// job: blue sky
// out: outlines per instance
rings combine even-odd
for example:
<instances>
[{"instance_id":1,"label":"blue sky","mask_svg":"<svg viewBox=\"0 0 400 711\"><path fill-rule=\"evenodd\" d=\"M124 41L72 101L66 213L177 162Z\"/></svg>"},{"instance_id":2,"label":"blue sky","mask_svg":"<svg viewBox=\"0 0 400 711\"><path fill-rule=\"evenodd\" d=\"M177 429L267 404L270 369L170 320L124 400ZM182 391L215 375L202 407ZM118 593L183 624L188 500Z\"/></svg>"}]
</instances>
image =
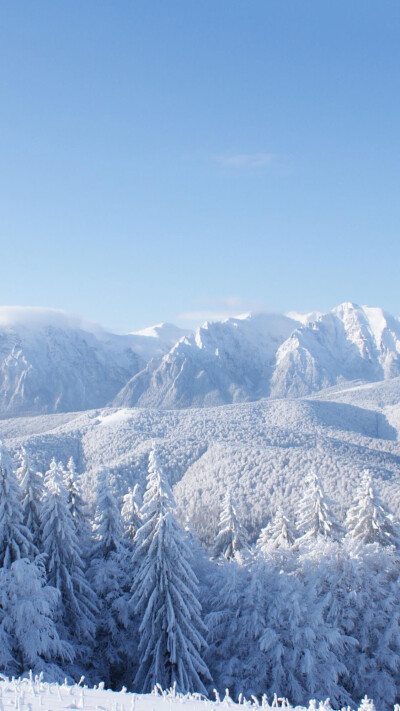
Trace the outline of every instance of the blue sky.
<instances>
[{"instance_id":1,"label":"blue sky","mask_svg":"<svg viewBox=\"0 0 400 711\"><path fill-rule=\"evenodd\" d=\"M326 309L346 300L381 306L400 316L400 5L397 0L142 0L3 1L0 10L0 219L1 258L0 303L56 307L77 313L122 332L164 320L191 324L203 318L261 308L280 311Z\"/></svg>"}]
</instances>

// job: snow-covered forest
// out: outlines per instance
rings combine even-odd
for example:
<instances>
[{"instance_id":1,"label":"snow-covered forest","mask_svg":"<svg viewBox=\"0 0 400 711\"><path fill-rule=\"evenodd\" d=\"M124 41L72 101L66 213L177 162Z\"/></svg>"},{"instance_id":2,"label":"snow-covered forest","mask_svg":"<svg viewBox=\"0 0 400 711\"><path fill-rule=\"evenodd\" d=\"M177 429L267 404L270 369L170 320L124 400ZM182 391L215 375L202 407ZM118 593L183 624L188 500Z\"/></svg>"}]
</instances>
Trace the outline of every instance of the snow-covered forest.
<instances>
[{"instance_id":1,"label":"snow-covered forest","mask_svg":"<svg viewBox=\"0 0 400 711\"><path fill-rule=\"evenodd\" d=\"M72 683L84 676L87 683L140 693L150 692L156 686L213 697L214 689L223 697L227 688L231 697L282 698L307 706L311 698L330 699L333 708L359 705L366 694L380 708L390 708L397 701L400 678L400 654L399 523L381 499L378 484L366 469L352 504L339 520L315 470L310 472L296 515L279 507L251 545L239 508L228 489L221 504L218 529L213 543L208 549L198 541L188 518L180 524L160 451L153 448L148 459L147 487L142 498L134 487L121 494L111 471L102 470L92 508L86 505L72 456L64 464L53 458L44 472L37 472L27 451L22 448L13 459L3 446L0 455L0 671L7 676L42 672L46 681L62 683L65 677Z\"/></svg>"}]
</instances>

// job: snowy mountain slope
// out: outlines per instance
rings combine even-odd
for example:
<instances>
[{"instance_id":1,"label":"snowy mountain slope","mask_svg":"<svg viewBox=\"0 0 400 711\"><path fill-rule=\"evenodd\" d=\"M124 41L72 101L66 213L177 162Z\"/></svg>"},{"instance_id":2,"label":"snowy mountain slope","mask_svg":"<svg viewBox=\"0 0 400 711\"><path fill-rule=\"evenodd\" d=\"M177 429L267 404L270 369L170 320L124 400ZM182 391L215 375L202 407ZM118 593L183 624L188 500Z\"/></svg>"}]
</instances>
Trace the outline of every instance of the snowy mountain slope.
<instances>
[{"instance_id":1,"label":"snowy mountain slope","mask_svg":"<svg viewBox=\"0 0 400 711\"><path fill-rule=\"evenodd\" d=\"M53 456L64 461L72 454L83 477L87 498L92 502L99 472L106 466L113 471L117 487L121 495L135 482L143 493L150 449L157 443L165 469L172 483L183 520L189 519L203 540L209 543L214 535L221 499L229 485L252 536L256 536L277 506L282 504L289 513L294 513L303 494L305 477L313 468L320 474L326 491L336 503L337 511L340 515L352 502L358 480L365 468L371 468L380 483L383 499L400 514L400 455L399 432L381 411L362 408L346 403L318 400L287 400L281 399L203 409L164 411L130 408L94 410L69 416L57 415L17 419L0 422L0 435L13 450L24 444L31 453L39 469L44 470Z\"/></svg>"},{"instance_id":2,"label":"snowy mountain slope","mask_svg":"<svg viewBox=\"0 0 400 711\"><path fill-rule=\"evenodd\" d=\"M375 383L371 383L348 386L338 389L334 387L312 396L315 401L320 399L334 401L338 403L351 403L360 407L373 410L382 413L391 427L400 432L400 377L399 376L390 380L382 381Z\"/></svg>"},{"instance_id":3,"label":"snowy mountain slope","mask_svg":"<svg viewBox=\"0 0 400 711\"><path fill-rule=\"evenodd\" d=\"M400 374L400 321L378 308L362 307L345 302L327 314L319 316L315 321L295 330L277 352L275 368L271 384L271 397L303 396L331 386L338 382L355 380L376 381L395 377Z\"/></svg>"},{"instance_id":4,"label":"snowy mountain slope","mask_svg":"<svg viewBox=\"0 0 400 711\"><path fill-rule=\"evenodd\" d=\"M227 319L221 322L206 323L191 337L181 339L162 360L160 364L150 363L145 370L133 377L113 401L116 406L138 406L165 408L211 406L240 401L256 400L267 395L277 349L290 335L298 323L284 316L263 314Z\"/></svg>"},{"instance_id":5,"label":"snowy mountain slope","mask_svg":"<svg viewBox=\"0 0 400 711\"><path fill-rule=\"evenodd\" d=\"M192 331L188 329L183 329L178 327L173 324L164 322L160 324L130 333L133 350L147 363L154 358L159 358L166 354L182 337L188 337L192 335Z\"/></svg>"},{"instance_id":6,"label":"snowy mountain slope","mask_svg":"<svg viewBox=\"0 0 400 711\"><path fill-rule=\"evenodd\" d=\"M0 416L52 412L61 412L87 409L106 405L135 373L144 367L149 359L160 356L171 348L175 341L187 332L167 324L162 324L144 332L122 336L108 333L99 327L53 309L44 309L13 307L1 307L0 312Z\"/></svg>"},{"instance_id":7,"label":"snowy mountain slope","mask_svg":"<svg viewBox=\"0 0 400 711\"><path fill-rule=\"evenodd\" d=\"M26 320L0 326L0 411L3 416L21 414L75 410L104 405L112 398L129 376L138 371L141 364L138 357L132 350L129 338L116 336L100 331L89 331L65 318L59 318L56 322L44 314L43 321L32 320L30 315Z\"/></svg>"},{"instance_id":8,"label":"snowy mountain slope","mask_svg":"<svg viewBox=\"0 0 400 711\"><path fill-rule=\"evenodd\" d=\"M368 409L381 410L400 404L400 375L389 380L380 381L371 383L359 383L345 384L341 387L334 386L321 392L317 393L312 396L313 400L323 399L352 404Z\"/></svg>"}]
</instances>

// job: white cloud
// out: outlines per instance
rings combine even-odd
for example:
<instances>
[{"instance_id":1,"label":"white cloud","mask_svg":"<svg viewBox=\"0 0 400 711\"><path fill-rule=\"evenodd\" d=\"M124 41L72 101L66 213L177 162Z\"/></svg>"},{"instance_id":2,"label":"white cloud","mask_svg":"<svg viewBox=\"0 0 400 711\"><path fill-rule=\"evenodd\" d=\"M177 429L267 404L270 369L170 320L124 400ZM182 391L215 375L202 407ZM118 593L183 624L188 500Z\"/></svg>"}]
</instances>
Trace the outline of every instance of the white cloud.
<instances>
[{"instance_id":1,"label":"white cloud","mask_svg":"<svg viewBox=\"0 0 400 711\"><path fill-rule=\"evenodd\" d=\"M79 316L68 313L62 310L52 308L25 306L0 306L0 327L7 327L22 326L33 329L39 329L43 327L51 326L59 328L83 329L98 334L103 331L102 327L94 323L89 322Z\"/></svg>"},{"instance_id":2,"label":"white cloud","mask_svg":"<svg viewBox=\"0 0 400 711\"><path fill-rule=\"evenodd\" d=\"M232 313L227 311L198 310L197 310L191 311L185 311L180 313L175 316L175 320L192 325L198 325L206 321L216 321L223 320L232 316Z\"/></svg>"},{"instance_id":3,"label":"white cloud","mask_svg":"<svg viewBox=\"0 0 400 711\"><path fill-rule=\"evenodd\" d=\"M269 166L275 160L276 155L272 153L264 153L243 153L227 155L220 155L214 156L214 160L221 165L228 167L239 168L256 168Z\"/></svg>"},{"instance_id":4,"label":"white cloud","mask_svg":"<svg viewBox=\"0 0 400 711\"><path fill-rule=\"evenodd\" d=\"M247 300L237 296L226 296L214 299L210 298L205 298L198 301L199 308L196 308L179 313L175 316L175 320L181 323L184 323L192 327L196 327L207 321L217 321L232 317L236 317L249 312L256 313L268 311L270 310L261 302L253 300Z\"/></svg>"}]
</instances>

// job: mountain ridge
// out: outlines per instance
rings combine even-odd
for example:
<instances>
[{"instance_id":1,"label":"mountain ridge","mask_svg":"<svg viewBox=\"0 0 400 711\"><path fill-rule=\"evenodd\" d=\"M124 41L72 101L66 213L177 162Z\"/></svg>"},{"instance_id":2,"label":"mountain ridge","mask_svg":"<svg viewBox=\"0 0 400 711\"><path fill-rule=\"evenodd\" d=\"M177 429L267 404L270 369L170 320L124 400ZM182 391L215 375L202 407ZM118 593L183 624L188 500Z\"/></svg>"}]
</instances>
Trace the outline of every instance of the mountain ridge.
<instances>
[{"instance_id":1,"label":"mountain ridge","mask_svg":"<svg viewBox=\"0 0 400 711\"><path fill-rule=\"evenodd\" d=\"M312 395L330 387L358 381L368 383L388 380L400 376L400 320L379 308L346 302L325 313L293 314L245 314L220 321L206 322L194 332L166 323L124 335L112 334L99 326L57 310L28 307L0 307L0 417L85 410L108 405L120 407L149 407L159 409L175 409L216 406L239 402L257 401L261 398L294 398Z\"/></svg>"}]
</instances>

